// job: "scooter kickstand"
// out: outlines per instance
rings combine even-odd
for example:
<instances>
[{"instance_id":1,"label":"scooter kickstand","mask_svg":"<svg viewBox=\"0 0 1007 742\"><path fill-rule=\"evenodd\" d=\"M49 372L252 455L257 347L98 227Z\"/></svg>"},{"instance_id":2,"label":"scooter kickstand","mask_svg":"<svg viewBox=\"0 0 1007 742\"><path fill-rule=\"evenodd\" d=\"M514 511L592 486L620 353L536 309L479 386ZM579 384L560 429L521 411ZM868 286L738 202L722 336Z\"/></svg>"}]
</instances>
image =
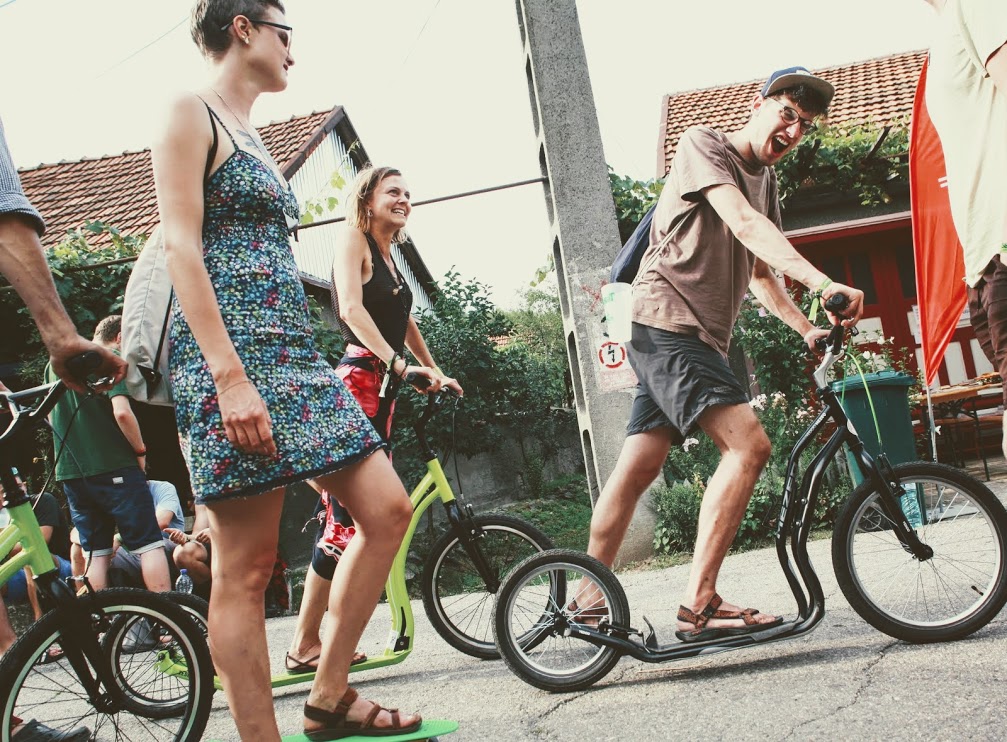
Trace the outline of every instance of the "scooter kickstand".
<instances>
[{"instance_id":1,"label":"scooter kickstand","mask_svg":"<svg viewBox=\"0 0 1007 742\"><path fill-rule=\"evenodd\" d=\"M656 632L653 626L646 616L643 616L643 619L646 624L648 629L644 641L644 646L650 650L656 650L660 647L657 639Z\"/></svg>"}]
</instances>

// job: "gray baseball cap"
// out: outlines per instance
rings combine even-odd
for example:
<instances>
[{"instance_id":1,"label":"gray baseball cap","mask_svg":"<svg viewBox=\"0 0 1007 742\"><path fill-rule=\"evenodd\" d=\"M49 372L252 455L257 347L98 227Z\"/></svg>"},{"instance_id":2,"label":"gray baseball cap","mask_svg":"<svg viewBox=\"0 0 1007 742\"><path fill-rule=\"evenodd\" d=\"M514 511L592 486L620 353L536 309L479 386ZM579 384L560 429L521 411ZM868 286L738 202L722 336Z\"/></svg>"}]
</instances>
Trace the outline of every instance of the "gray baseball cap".
<instances>
[{"instance_id":1,"label":"gray baseball cap","mask_svg":"<svg viewBox=\"0 0 1007 742\"><path fill-rule=\"evenodd\" d=\"M835 93L834 85L825 80L812 74L806 67L797 66L775 71L766 82L761 92L762 97L767 97L783 89L799 85L804 85L817 91L824 97L826 109L829 106Z\"/></svg>"}]
</instances>

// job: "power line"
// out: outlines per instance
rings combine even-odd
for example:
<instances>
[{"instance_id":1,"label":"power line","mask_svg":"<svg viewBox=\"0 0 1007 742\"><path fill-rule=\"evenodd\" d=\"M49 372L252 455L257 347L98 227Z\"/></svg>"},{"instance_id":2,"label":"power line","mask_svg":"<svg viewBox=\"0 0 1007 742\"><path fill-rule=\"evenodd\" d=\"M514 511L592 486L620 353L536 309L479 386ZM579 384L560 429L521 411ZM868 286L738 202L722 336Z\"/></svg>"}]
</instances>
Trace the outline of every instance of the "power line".
<instances>
[{"instance_id":1,"label":"power line","mask_svg":"<svg viewBox=\"0 0 1007 742\"><path fill-rule=\"evenodd\" d=\"M153 40L110 67L98 75L95 79L99 79L155 44L164 38L188 20L188 14L169 29ZM14 0L8 0L8 2L14 2Z\"/></svg>"},{"instance_id":2,"label":"power line","mask_svg":"<svg viewBox=\"0 0 1007 742\"><path fill-rule=\"evenodd\" d=\"M440 0L436 0L434 6L424 22L418 34L405 58L403 59L402 66L405 66L412 54L415 50L426 28L440 4Z\"/></svg>"},{"instance_id":3,"label":"power line","mask_svg":"<svg viewBox=\"0 0 1007 742\"><path fill-rule=\"evenodd\" d=\"M2 8L14 3L17 0L8 0L2 4L0 4L0 8Z\"/></svg>"}]
</instances>

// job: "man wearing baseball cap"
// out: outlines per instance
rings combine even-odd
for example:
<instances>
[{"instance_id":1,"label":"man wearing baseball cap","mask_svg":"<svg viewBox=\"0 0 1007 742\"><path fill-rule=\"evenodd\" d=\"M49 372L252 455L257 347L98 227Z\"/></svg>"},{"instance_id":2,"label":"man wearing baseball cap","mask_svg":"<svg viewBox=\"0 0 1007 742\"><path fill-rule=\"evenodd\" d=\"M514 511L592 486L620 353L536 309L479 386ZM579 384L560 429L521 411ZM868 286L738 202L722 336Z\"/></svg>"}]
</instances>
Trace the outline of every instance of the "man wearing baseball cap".
<instances>
[{"instance_id":1,"label":"man wearing baseball cap","mask_svg":"<svg viewBox=\"0 0 1007 742\"><path fill-rule=\"evenodd\" d=\"M726 360L732 331L746 292L750 291L771 312L800 334L809 347L828 332L815 328L792 301L776 270L827 298L839 292L851 301L845 325L855 324L862 312L863 292L835 282L803 258L783 236L775 164L795 148L826 111L834 94L834 86L800 66L774 72L751 102L750 117L741 129L727 133L704 127L690 128L682 135L653 218L650 243L633 286L633 330L627 353L639 381L623 450L593 512L589 553L610 566L614 561L640 496L659 475L671 446L679 444L698 427L708 434L722 452L720 464L708 483L700 510L697 538L689 583L678 613L678 639L691 642L764 630L783 622L780 617L738 607L722 600L715 590L718 574L770 452L770 443L748 401L747 389L734 376ZM596 621L607 613L587 595L568 606L586 621Z\"/></svg>"}]
</instances>

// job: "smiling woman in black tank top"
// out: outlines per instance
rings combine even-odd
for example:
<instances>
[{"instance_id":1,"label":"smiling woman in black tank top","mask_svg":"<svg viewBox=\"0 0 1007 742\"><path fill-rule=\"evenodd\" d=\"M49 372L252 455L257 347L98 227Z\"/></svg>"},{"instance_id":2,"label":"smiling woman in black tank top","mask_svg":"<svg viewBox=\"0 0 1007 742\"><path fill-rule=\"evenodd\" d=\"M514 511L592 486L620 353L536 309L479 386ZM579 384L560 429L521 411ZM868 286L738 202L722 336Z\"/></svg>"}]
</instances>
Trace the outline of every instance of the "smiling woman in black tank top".
<instances>
[{"instance_id":1,"label":"smiling woman in black tank top","mask_svg":"<svg viewBox=\"0 0 1007 742\"><path fill-rule=\"evenodd\" d=\"M349 225L338 246L332 273L332 305L347 346L336 370L386 443L390 440L396 393L406 373L415 373L430 379L432 392L446 385L460 394L462 390L457 381L444 375L434 362L411 311L413 294L392 256L392 245L407 239L404 229L411 211L410 192L400 172L390 167L370 168L360 172L349 194L347 220ZM287 657L287 669L292 672L303 672L306 666L311 668L321 645L319 630L337 560L354 532L353 522L340 504L316 487L322 496L315 510L319 525L311 566L306 577L297 628ZM407 349L419 363L411 366L403 355ZM358 652L354 657L354 663L367 658Z\"/></svg>"}]
</instances>

